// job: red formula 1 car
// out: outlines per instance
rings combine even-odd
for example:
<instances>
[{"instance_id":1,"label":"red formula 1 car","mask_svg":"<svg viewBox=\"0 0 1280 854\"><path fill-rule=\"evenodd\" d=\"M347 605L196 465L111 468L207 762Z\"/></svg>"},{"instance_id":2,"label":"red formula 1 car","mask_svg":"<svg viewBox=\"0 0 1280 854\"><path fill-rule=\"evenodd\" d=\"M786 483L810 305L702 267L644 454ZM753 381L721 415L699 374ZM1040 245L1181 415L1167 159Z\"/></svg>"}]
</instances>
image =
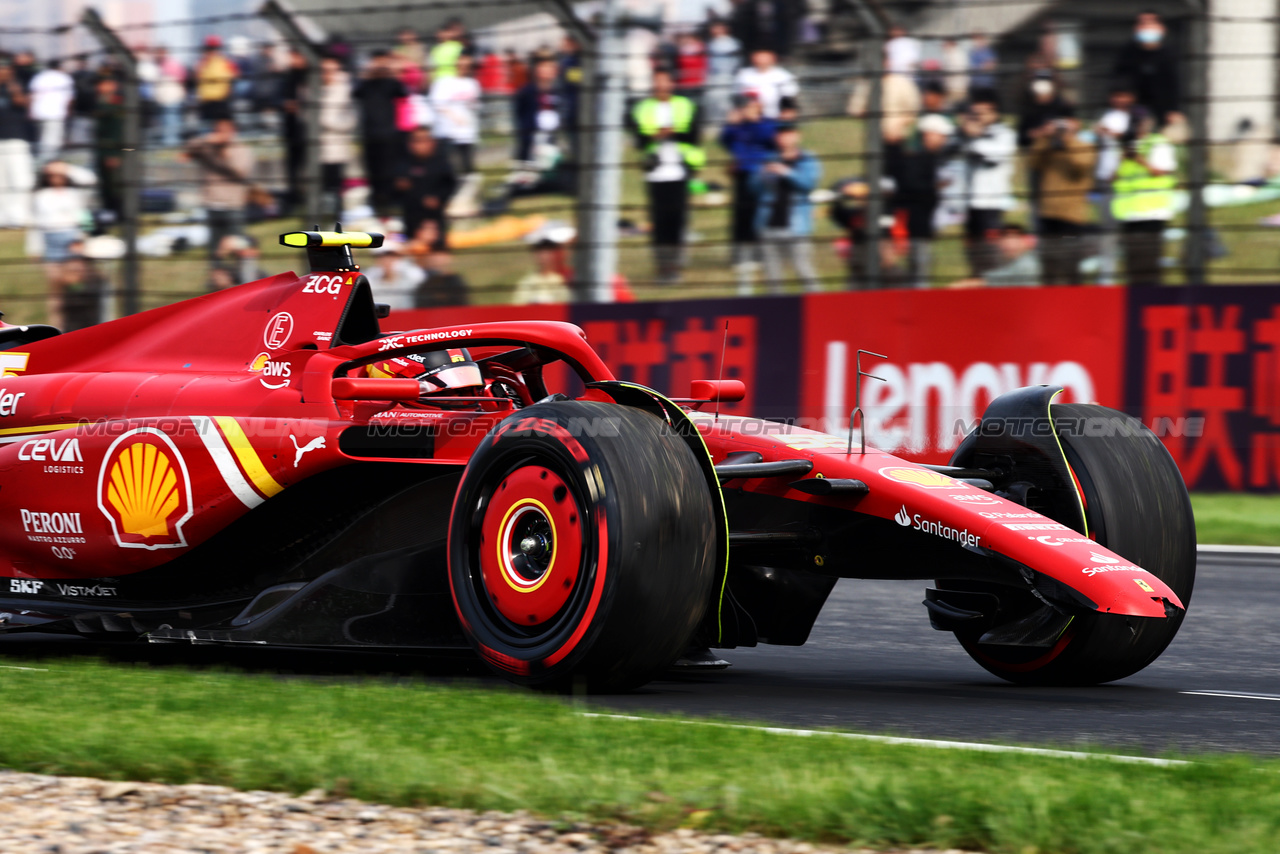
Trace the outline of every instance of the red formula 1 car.
<instances>
[{"instance_id":1,"label":"red formula 1 car","mask_svg":"<svg viewBox=\"0 0 1280 854\"><path fill-rule=\"evenodd\" d=\"M1035 386L997 398L947 467L921 465L836 437L773 422L716 415L718 402L743 393L735 381L699 381L684 401L615 379L575 325L546 322L491 323L388 333L349 248L380 245L379 235L302 231L281 237L284 245L308 247L312 273L282 275L67 334L39 326L0 328L0 630L73 633L92 637L304 648L474 649L491 668L521 684L619 690L649 681L688 648L803 643L837 578L932 579L924 604L933 628L952 632L980 665L1010 681L1090 684L1131 675L1160 655L1181 624L1193 585L1196 535L1187 492L1169 455L1150 431L1121 413L1093 405L1054 403L1058 389Z\"/></svg>"}]
</instances>

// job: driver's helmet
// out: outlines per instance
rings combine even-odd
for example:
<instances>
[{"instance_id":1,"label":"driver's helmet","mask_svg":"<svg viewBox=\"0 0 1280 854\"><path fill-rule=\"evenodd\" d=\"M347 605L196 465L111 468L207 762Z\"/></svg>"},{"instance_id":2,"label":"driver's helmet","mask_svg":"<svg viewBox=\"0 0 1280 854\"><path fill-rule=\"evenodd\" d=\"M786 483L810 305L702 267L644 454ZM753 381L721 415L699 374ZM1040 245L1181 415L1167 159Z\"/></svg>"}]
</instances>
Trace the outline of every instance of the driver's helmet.
<instances>
[{"instance_id":1,"label":"driver's helmet","mask_svg":"<svg viewBox=\"0 0 1280 854\"><path fill-rule=\"evenodd\" d=\"M419 380L424 395L447 394L458 396L473 396L483 392L484 383L480 367L464 347L393 358L369 364L365 368L367 376L377 378L410 378Z\"/></svg>"}]
</instances>

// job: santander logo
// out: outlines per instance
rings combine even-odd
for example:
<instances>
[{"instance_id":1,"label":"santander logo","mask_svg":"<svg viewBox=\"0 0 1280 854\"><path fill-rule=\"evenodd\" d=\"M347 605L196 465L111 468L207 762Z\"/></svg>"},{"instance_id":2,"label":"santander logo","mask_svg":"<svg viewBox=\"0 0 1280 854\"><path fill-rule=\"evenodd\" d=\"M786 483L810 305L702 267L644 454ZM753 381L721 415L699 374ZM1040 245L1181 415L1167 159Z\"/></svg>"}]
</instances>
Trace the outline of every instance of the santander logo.
<instances>
[{"instance_id":1,"label":"santander logo","mask_svg":"<svg viewBox=\"0 0 1280 854\"><path fill-rule=\"evenodd\" d=\"M912 519L905 505L903 505L896 515L895 513L894 520L901 526L910 526L912 523Z\"/></svg>"},{"instance_id":2,"label":"santander logo","mask_svg":"<svg viewBox=\"0 0 1280 854\"><path fill-rule=\"evenodd\" d=\"M1113 565L1119 564L1123 561L1119 559L1101 555L1095 552L1091 552L1091 561L1098 564Z\"/></svg>"}]
</instances>

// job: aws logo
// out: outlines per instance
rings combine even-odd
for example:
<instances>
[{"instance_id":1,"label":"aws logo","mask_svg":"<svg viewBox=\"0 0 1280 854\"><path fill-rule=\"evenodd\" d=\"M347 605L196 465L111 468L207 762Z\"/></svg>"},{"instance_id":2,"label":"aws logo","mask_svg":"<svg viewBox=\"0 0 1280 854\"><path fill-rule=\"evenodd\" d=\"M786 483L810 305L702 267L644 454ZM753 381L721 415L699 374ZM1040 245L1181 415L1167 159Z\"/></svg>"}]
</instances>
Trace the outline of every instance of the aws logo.
<instances>
[{"instance_id":1,"label":"aws logo","mask_svg":"<svg viewBox=\"0 0 1280 854\"><path fill-rule=\"evenodd\" d=\"M121 435L109 447L99 472L98 485L98 506L111 524L117 544L123 548L160 549L187 546L182 527L193 516L190 479L184 459L170 438L155 428L138 428Z\"/></svg>"},{"instance_id":2,"label":"aws logo","mask_svg":"<svg viewBox=\"0 0 1280 854\"><path fill-rule=\"evenodd\" d=\"M263 386L269 389L278 389L287 387L290 383L292 368L291 363L285 362L273 361L268 353L262 352L250 363L249 370L262 374L259 378Z\"/></svg>"}]
</instances>

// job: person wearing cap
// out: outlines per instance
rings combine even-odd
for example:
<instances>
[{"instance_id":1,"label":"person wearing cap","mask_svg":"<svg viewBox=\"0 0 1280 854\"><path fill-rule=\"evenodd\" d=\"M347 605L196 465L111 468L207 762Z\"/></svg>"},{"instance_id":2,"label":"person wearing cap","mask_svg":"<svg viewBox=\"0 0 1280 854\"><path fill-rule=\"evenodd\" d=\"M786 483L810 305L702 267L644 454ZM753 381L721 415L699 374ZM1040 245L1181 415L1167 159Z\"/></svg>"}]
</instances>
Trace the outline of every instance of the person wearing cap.
<instances>
[{"instance_id":1,"label":"person wearing cap","mask_svg":"<svg viewBox=\"0 0 1280 854\"><path fill-rule=\"evenodd\" d=\"M209 35L205 40L201 58L195 72L198 115L207 131L216 120L232 118L232 102L233 86L238 74L237 65L222 51L222 39L216 35Z\"/></svg>"},{"instance_id":2,"label":"person wearing cap","mask_svg":"<svg viewBox=\"0 0 1280 854\"><path fill-rule=\"evenodd\" d=\"M1051 130L1035 139L1031 151L1030 164L1041 177L1041 195L1037 212L1040 254L1045 285L1080 285L1080 265L1087 256L1085 234L1090 218L1088 195L1093 188L1096 147L1079 136L1080 123L1072 114L1054 120Z\"/></svg>"},{"instance_id":3,"label":"person wearing cap","mask_svg":"<svg viewBox=\"0 0 1280 854\"><path fill-rule=\"evenodd\" d=\"M759 264L759 238L756 225L756 216L759 204L756 184L759 170L776 152L777 122L764 117L760 99L747 95L738 95L733 97L735 106L729 113L718 140L732 157L731 172L733 187L731 214L732 263L741 296L753 290Z\"/></svg>"},{"instance_id":4,"label":"person wearing cap","mask_svg":"<svg viewBox=\"0 0 1280 854\"><path fill-rule=\"evenodd\" d=\"M813 258L813 205L809 197L821 179L821 164L813 153L802 148L799 127L789 123L777 127L777 154L761 167L756 176L759 198L756 223L760 234L765 270L771 293L780 293L784 276L784 257L800 279L806 292L817 292L820 286Z\"/></svg>"},{"instance_id":5,"label":"person wearing cap","mask_svg":"<svg viewBox=\"0 0 1280 854\"><path fill-rule=\"evenodd\" d=\"M689 184L696 172L705 164L706 156L700 145L700 110L691 99L675 94L674 80L669 70L659 69L653 73L653 95L636 104L629 117L635 136L637 149L643 154L646 188L648 192L652 242L657 279L661 284L679 281L683 264L683 247L689 207Z\"/></svg>"},{"instance_id":6,"label":"person wearing cap","mask_svg":"<svg viewBox=\"0 0 1280 854\"><path fill-rule=\"evenodd\" d=\"M1127 283L1131 286L1161 285L1162 279L1163 234L1174 214L1177 183L1177 159L1173 144L1155 129L1155 117L1141 107L1135 107L1129 131L1124 138L1123 157L1117 169L1113 185L1112 213L1121 226L1121 242L1125 263Z\"/></svg>"},{"instance_id":7,"label":"person wearing cap","mask_svg":"<svg viewBox=\"0 0 1280 854\"><path fill-rule=\"evenodd\" d=\"M886 174L893 179L895 188L891 205L895 214L905 217L910 249L908 260L908 273L911 284L918 289L930 287L932 244L935 234L935 214L941 200L940 187L940 170L946 150L955 132L955 125L943 115L932 113L921 117L912 133L902 144L886 147Z\"/></svg>"}]
</instances>

